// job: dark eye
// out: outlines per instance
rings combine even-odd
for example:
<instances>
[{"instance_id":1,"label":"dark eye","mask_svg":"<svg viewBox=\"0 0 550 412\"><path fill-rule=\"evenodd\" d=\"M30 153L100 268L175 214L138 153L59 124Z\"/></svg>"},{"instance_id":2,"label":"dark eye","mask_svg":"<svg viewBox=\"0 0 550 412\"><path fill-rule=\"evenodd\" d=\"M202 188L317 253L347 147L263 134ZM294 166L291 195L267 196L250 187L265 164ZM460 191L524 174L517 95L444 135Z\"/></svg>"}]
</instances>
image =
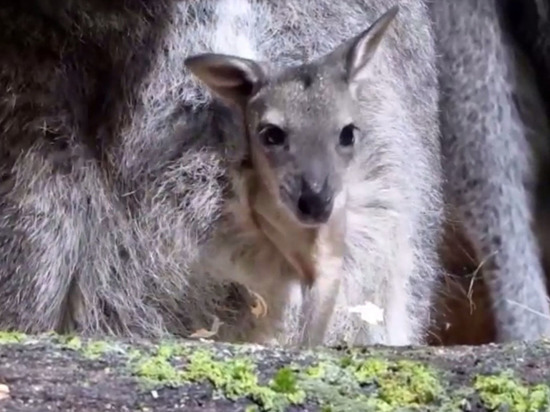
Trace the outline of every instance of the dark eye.
<instances>
[{"instance_id":1,"label":"dark eye","mask_svg":"<svg viewBox=\"0 0 550 412\"><path fill-rule=\"evenodd\" d=\"M353 146L355 139L354 131L356 130L356 126L352 124L348 124L342 128L339 138L339 144L342 146L346 147Z\"/></svg>"},{"instance_id":2,"label":"dark eye","mask_svg":"<svg viewBox=\"0 0 550 412\"><path fill-rule=\"evenodd\" d=\"M270 146L278 146L283 145L286 141L287 136L286 132L279 127L274 125L266 125L261 128L259 133L262 139L264 144Z\"/></svg>"}]
</instances>

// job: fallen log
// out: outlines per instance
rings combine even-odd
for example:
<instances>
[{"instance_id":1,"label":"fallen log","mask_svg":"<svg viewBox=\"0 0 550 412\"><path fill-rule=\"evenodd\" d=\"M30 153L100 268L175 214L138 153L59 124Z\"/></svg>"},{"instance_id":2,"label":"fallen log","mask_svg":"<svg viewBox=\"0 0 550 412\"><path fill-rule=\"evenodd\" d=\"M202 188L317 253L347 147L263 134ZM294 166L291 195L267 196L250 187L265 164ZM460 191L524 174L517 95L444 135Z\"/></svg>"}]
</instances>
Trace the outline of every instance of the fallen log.
<instances>
[{"instance_id":1,"label":"fallen log","mask_svg":"<svg viewBox=\"0 0 550 412\"><path fill-rule=\"evenodd\" d=\"M394 348L383 347L295 350L247 345L232 345L201 341L169 340L155 341L97 340L55 335L31 336L0 332L0 411L165 411L174 410L197 411L381 411L550 411L550 342L544 341L533 344L488 345L472 347L416 347Z\"/></svg>"}]
</instances>

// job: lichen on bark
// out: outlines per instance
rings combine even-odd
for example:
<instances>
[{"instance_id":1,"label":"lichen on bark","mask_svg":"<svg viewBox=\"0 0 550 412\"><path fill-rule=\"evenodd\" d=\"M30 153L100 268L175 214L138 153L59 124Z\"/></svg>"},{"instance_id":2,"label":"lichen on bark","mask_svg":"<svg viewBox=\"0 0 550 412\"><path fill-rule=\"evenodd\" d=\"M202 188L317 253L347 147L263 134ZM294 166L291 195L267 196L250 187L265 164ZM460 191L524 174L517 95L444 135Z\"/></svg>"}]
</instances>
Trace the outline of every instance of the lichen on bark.
<instances>
[{"instance_id":1,"label":"lichen on bark","mask_svg":"<svg viewBox=\"0 0 550 412\"><path fill-rule=\"evenodd\" d=\"M2 332L0 336L0 383L9 386L9 397L0 402L0 410L17 410L34 405L55 410L173 410L181 407L186 410L239 411L366 411L490 411L534 412L550 410L550 343L543 341L532 344L497 345L439 348L431 347L397 348L381 347L302 350L169 339L156 341L104 339L96 340L73 336L46 335L32 336Z\"/></svg>"}]
</instances>

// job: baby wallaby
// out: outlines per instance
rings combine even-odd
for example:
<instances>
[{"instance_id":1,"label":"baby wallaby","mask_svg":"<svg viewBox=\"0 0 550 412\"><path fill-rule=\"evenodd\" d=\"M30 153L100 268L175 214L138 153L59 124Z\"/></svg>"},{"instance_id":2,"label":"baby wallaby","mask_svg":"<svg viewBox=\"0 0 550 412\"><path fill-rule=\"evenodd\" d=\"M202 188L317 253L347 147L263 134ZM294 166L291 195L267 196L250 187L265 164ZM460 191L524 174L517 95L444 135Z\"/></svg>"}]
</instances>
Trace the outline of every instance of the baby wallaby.
<instances>
[{"instance_id":1,"label":"baby wallaby","mask_svg":"<svg viewBox=\"0 0 550 412\"><path fill-rule=\"evenodd\" d=\"M208 255L210 272L223 267L223 274L257 292L267 300L268 314L257 341L265 342L273 339L284 314L283 308L289 305L290 289L297 279L301 282L303 294L297 335L298 343L310 345L323 344L327 326L331 318L341 282L347 275L344 266L346 243L353 234L347 229L349 182L348 172L359 150L365 150L364 107L360 103L360 88L368 77L370 64L391 23L398 13L398 6L388 10L366 30L335 48L332 52L310 62L278 70L266 63L229 55L207 53L186 58L185 65L218 97L238 111L242 119L249 160L233 169L235 197L227 203L227 225L218 238L223 238Z\"/></svg>"}]
</instances>

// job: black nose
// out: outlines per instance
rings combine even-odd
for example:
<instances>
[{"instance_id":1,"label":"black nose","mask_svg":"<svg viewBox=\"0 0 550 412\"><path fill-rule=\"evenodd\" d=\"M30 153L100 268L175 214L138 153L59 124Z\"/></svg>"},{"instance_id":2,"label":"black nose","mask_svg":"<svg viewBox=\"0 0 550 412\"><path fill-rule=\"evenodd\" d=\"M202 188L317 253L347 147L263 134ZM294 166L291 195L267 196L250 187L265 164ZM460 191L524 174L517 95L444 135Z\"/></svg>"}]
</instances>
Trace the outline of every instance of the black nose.
<instances>
[{"instance_id":1,"label":"black nose","mask_svg":"<svg viewBox=\"0 0 550 412\"><path fill-rule=\"evenodd\" d=\"M307 220L322 223L327 221L332 211L332 197L326 180L319 190L314 190L308 182L302 179L301 190L301 194L298 200L298 209L301 214Z\"/></svg>"}]
</instances>

